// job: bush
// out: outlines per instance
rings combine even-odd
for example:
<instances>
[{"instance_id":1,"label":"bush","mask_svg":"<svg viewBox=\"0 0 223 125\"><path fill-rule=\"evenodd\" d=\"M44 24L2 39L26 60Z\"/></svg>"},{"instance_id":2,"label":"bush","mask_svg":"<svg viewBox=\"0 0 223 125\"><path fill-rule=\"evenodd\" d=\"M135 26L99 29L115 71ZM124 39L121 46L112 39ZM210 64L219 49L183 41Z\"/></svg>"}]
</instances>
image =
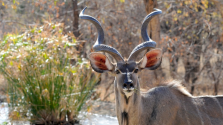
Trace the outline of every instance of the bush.
<instances>
[{"instance_id":1,"label":"bush","mask_svg":"<svg viewBox=\"0 0 223 125\"><path fill-rule=\"evenodd\" d=\"M89 68L89 63L84 59L79 57L78 53L75 49L76 43L75 38L71 36L62 34L63 25L48 23L39 28L34 28L21 35L8 34L1 43L0 47L1 51L0 56L0 71L8 81L8 99L9 105L13 110L11 114L11 119L16 119L27 118L33 122L39 124L53 124L61 122L66 122L66 115L69 122L73 122L76 120L78 113L91 93L98 77L93 74ZM70 58L74 56L74 60Z\"/></svg>"}]
</instances>

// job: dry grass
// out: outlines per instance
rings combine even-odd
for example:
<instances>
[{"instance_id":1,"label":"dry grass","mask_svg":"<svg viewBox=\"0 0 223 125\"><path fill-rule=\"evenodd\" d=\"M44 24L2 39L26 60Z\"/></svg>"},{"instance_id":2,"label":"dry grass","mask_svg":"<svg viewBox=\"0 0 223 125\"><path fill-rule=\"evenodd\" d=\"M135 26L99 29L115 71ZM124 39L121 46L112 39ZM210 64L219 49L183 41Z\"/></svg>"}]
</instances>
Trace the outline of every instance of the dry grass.
<instances>
[{"instance_id":1,"label":"dry grass","mask_svg":"<svg viewBox=\"0 0 223 125\"><path fill-rule=\"evenodd\" d=\"M97 76L92 73L89 64L85 59L78 56L75 47L78 44L74 37L65 35L62 34L63 26L64 25L47 23L45 25L39 28L33 28L27 31L23 35L8 34L1 43L0 48L1 48L0 59L1 60L0 67L0 71L6 79L8 84L7 92L9 105L13 110L10 114L11 119L16 120L26 118L34 123L41 124L52 124L64 122L69 122L73 123L77 120L77 116L91 93L97 80ZM75 64L70 64L71 57L76 62ZM67 116L68 120L65 120Z\"/></svg>"}]
</instances>

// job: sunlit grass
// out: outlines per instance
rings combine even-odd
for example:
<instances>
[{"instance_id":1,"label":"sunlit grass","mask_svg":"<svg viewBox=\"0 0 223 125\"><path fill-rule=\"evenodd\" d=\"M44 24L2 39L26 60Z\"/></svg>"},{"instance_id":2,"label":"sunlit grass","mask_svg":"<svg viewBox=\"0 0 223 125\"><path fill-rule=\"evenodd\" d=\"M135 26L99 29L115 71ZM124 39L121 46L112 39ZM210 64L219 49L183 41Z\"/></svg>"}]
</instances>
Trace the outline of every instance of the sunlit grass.
<instances>
[{"instance_id":1,"label":"sunlit grass","mask_svg":"<svg viewBox=\"0 0 223 125\"><path fill-rule=\"evenodd\" d=\"M8 101L9 105L13 110L10 115L11 119L16 120L26 118L30 120L34 123L38 123L43 124L50 123L66 122L66 116L69 122L74 122L76 119L78 114L86 100L90 95L97 80L97 76L94 75L89 68L89 64L84 58L80 58L75 49L76 43L75 37L62 35L62 24L52 24L48 23L39 28L34 28L21 35L8 34L3 40L0 45L1 52L0 53L0 72L4 75L8 82Z\"/></svg>"}]
</instances>

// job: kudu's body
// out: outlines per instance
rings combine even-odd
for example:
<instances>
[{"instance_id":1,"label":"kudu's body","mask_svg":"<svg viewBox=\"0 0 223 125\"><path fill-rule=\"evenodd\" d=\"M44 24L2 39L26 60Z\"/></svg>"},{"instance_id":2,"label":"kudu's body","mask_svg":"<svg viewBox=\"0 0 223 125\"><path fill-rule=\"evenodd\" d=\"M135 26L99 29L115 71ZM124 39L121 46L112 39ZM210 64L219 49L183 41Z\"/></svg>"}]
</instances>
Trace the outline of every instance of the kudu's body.
<instances>
[{"instance_id":1,"label":"kudu's body","mask_svg":"<svg viewBox=\"0 0 223 125\"><path fill-rule=\"evenodd\" d=\"M115 87L116 101L116 109L118 120L120 125L223 125L223 96L218 96L194 97L187 93L179 83L172 81L174 82L167 85L154 88L145 93L141 93L138 91L135 93L128 99L121 93ZM115 85L116 87L116 82Z\"/></svg>"},{"instance_id":2,"label":"kudu's body","mask_svg":"<svg viewBox=\"0 0 223 125\"><path fill-rule=\"evenodd\" d=\"M135 47L127 60L124 60L120 53L114 48L106 45L102 44L104 37L104 33L102 28L99 22L94 18L88 15L83 14L86 8L82 10L79 17L82 19L85 19L91 22L96 26L98 33L98 38L93 47L94 50L104 52L111 55L116 61L116 63L112 63L107 56L101 53L97 52L92 52L89 56L91 65L93 69L97 72L101 73L109 71L109 72L116 73L116 77L114 82L115 86L116 108L117 115L118 119L120 125L223 125L223 97L218 96L214 97L194 97L189 94L180 84L174 81L164 86L157 87L152 89L145 93L140 92L140 86L138 78L138 71L145 69L155 70L161 64L162 56L162 51L159 49L154 49L157 43L150 39L147 33L147 27L150 20L156 15L161 13L161 11L157 9L153 12L146 16L143 22L141 30L141 34L144 42ZM149 50L139 62L136 61L136 57L137 57L139 53L144 52L144 50Z\"/></svg>"}]
</instances>

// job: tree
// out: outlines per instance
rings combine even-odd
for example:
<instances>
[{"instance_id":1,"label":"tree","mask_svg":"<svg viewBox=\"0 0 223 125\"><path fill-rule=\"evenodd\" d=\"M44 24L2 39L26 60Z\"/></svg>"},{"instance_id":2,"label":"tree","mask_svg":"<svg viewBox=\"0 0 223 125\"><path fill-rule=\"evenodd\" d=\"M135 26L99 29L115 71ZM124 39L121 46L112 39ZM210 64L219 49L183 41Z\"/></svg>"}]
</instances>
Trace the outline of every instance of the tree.
<instances>
[{"instance_id":1,"label":"tree","mask_svg":"<svg viewBox=\"0 0 223 125\"><path fill-rule=\"evenodd\" d=\"M140 76L141 80L141 87L144 88L148 86L152 87L154 83L158 83L158 81L160 78L160 77L158 78L158 72L161 73L163 72L159 69L158 69L154 71L144 70L140 73L141 77ZM148 26L148 34L152 40L153 40L158 43L160 40L160 21L159 16L155 16L150 22ZM144 2L146 13L148 14L154 11L154 8L158 8L158 5L157 0L143 0ZM152 81L150 84L149 81ZM150 74L149 76L148 78L148 74ZM155 76L155 80L154 78Z\"/></svg>"},{"instance_id":2,"label":"tree","mask_svg":"<svg viewBox=\"0 0 223 125\"><path fill-rule=\"evenodd\" d=\"M77 39L77 36L78 38L80 34L79 31L78 27L79 25L79 21L78 23L79 19L79 15L78 8L77 2L78 4L78 0L72 0L73 8L73 18L74 16L73 23L73 33Z\"/></svg>"},{"instance_id":3,"label":"tree","mask_svg":"<svg viewBox=\"0 0 223 125\"><path fill-rule=\"evenodd\" d=\"M166 43L167 46L163 44L170 55L169 55L171 62L171 71L173 75L173 79L179 76L176 72L178 65L179 60L183 60L185 70L186 70L185 74L179 79L185 79L185 84L190 90L191 94L195 94L199 95L203 90L207 92L207 88L209 89L213 88L211 83L215 84L214 85L214 94L218 94L217 87L222 76L221 72L223 67L219 65L222 61L221 52L222 54L222 42L221 38L222 34L222 16L221 11L218 6L222 4L219 2L215 3L214 0L194 0L192 1L188 0L183 1L169 2L163 2L166 9L165 15L162 18L161 26L162 28L163 34L167 35L166 39L161 40ZM213 93L207 93L212 95Z\"/></svg>"},{"instance_id":4,"label":"tree","mask_svg":"<svg viewBox=\"0 0 223 125\"><path fill-rule=\"evenodd\" d=\"M150 23L148 27L148 33L150 37L151 38L155 41L159 42L160 40L160 21L159 16L157 16L153 18ZM158 8L158 5L157 0L144 0L145 8L147 14L148 14L154 11L154 8Z\"/></svg>"}]
</instances>

